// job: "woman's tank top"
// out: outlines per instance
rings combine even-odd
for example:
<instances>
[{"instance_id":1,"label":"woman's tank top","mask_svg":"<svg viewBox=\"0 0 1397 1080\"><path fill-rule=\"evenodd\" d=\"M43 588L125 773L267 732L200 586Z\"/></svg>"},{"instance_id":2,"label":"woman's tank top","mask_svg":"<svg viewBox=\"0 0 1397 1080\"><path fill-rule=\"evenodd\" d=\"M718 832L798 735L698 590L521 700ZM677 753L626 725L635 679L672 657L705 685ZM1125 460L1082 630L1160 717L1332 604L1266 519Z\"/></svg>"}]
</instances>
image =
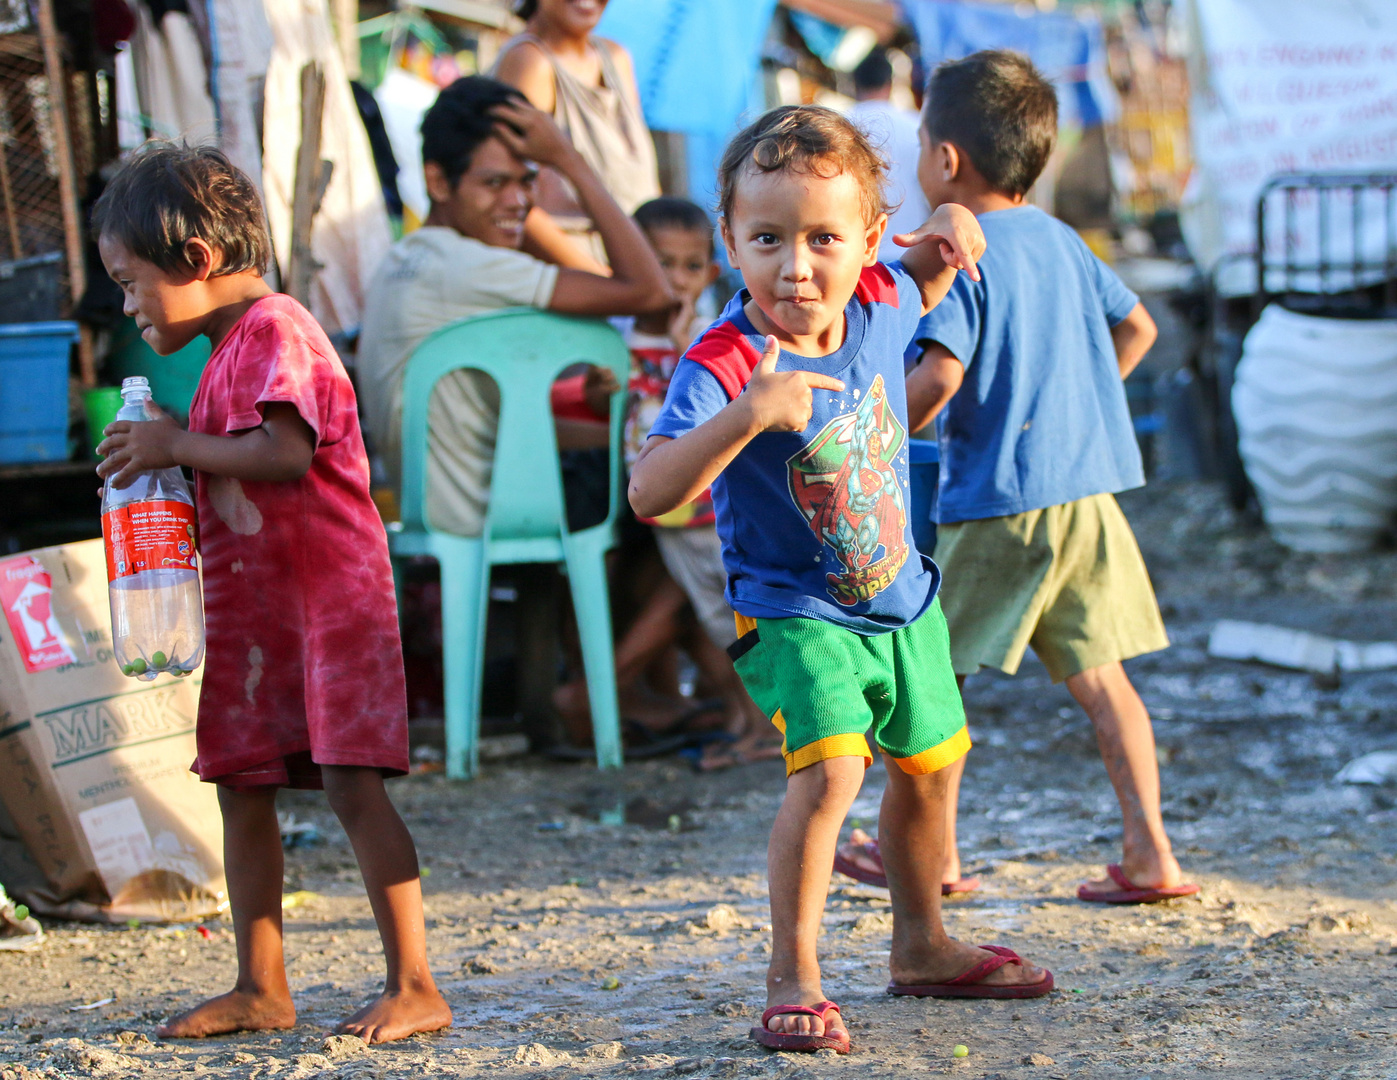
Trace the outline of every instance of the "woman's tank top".
<instances>
[{"instance_id":1,"label":"woman's tank top","mask_svg":"<svg viewBox=\"0 0 1397 1080\"><path fill-rule=\"evenodd\" d=\"M602 82L598 87L586 86L560 64L541 39L529 32L512 38L502 50L502 55L521 42L533 43L548 60L554 74L555 92L554 120L601 180L623 211L630 214L641 204L661 194L654 146L632 86L619 76L609 49L596 39L591 42L600 59ZM589 247L604 261L604 253L593 232L591 220L583 209L571 184L554 170L544 169L540 177L537 202L568 232L578 235L593 233Z\"/></svg>"}]
</instances>

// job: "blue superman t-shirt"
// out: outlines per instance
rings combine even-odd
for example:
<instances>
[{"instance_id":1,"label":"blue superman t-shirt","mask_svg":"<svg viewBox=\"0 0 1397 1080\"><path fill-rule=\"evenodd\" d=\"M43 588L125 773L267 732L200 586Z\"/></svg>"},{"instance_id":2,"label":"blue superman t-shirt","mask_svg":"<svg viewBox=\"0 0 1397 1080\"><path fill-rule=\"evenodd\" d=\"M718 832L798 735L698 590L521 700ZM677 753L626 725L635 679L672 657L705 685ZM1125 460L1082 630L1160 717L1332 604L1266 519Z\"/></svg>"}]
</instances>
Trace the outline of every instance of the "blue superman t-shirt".
<instances>
[{"instance_id":1,"label":"blue superman t-shirt","mask_svg":"<svg viewBox=\"0 0 1397 1080\"><path fill-rule=\"evenodd\" d=\"M845 310L846 335L838 351L816 359L782 351L776 370L808 370L843 380L844 392L813 390L813 416L805 432L764 432L751 441L716 479L712 491L727 578L727 601L736 611L753 618L814 617L866 635L894 631L916 620L932 604L940 579L935 565L915 549L908 517L908 464L903 352L916 333L921 307L921 291L899 263L866 268ZM743 290L728 303L720 317L687 352L674 372L663 409L649 433L676 439L708 421L743 391L762 355L763 339L742 310L749 295Z\"/></svg>"}]
</instances>

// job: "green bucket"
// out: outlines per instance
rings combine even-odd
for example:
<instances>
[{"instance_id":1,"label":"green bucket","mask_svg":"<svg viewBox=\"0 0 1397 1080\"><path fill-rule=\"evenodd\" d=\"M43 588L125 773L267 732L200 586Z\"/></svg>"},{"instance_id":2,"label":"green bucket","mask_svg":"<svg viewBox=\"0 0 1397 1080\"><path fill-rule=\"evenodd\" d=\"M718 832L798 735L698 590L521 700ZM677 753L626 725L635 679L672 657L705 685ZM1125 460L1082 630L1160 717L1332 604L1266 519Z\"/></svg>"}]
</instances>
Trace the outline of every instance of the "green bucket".
<instances>
[{"instance_id":1,"label":"green bucket","mask_svg":"<svg viewBox=\"0 0 1397 1080\"><path fill-rule=\"evenodd\" d=\"M123 403L122 395L120 389L115 387L100 387L84 391L83 398L91 449L94 458L98 456L96 448L103 438L103 431L115 418Z\"/></svg>"}]
</instances>

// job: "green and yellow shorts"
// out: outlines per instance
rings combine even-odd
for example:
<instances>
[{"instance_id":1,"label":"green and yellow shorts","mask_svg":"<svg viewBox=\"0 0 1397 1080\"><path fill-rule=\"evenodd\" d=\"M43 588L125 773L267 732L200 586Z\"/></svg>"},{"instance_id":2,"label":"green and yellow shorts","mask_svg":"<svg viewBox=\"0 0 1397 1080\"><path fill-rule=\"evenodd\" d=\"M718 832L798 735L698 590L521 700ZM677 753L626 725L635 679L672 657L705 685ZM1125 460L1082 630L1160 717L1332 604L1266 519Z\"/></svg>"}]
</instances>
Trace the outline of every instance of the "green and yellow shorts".
<instances>
[{"instance_id":1,"label":"green and yellow shorts","mask_svg":"<svg viewBox=\"0 0 1397 1080\"><path fill-rule=\"evenodd\" d=\"M948 627L937 600L916 622L895 631L867 637L820 620L806 618L754 619L736 614L738 640L728 650L751 697L784 736L783 749L788 775L822 760L853 755L873 763L866 733L909 775L934 773L961 758L970 747L962 703L950 660Z\"/></svg>"}]
</instances>

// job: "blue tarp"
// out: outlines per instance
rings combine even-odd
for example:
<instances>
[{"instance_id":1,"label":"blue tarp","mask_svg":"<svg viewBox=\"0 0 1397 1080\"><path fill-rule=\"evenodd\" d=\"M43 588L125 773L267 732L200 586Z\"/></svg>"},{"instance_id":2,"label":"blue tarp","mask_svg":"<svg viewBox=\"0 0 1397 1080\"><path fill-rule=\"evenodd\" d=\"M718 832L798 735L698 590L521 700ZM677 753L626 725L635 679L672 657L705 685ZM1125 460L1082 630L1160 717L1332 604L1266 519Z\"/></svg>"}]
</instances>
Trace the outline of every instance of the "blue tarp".
<instances>
[{"instance_id":1,"label":"blue tarp","mask_svg":"<svg viewBox=\"0 0 1397 1080\"><path fill-rule=\"evenodd\" d=\"M790 9L789 16L792 24L811 51L827 65L844 37L845 31L843 27L836 26L810 14Z\"/></svg>"},{"instance_id":2,"label":"blue tarp","mask_svg":"<svg viewBox=\"0 0 1397 1080\"><path fill-rule=\"evenodd\" d=\"M902 0L904 10L918 37L924 63L929 71L940 61L962 58L981 49L1002 48L1024 53L1058 86L1063 122L1088 127L1115 120L1119 103L1106 71L1104 39L1100 23L1095 17L1040 12L1025 4L1012 5L965 2L958 0Z\"/></svg>"},{"instance_id":3,"label":"blue tarp","mask_svg":"<svg viewBox=\"0 0 1397 1080\"><path fill-rule=\"evenodd\" d=\"M723 146L745 114L761 109L759 66L761 49L777 0L611 0L597 32L622 44L632 53L645 117L650 128L687 134L691 196L707 207L713 202L715 165Z\"/></svg>"},{"instance_id":4,"label":"blue tarp","mask_svg":"<svg viewBox=\"0 0 1397 1080\"><path fill-rule=\"evenodd\" d=\"M598 32L623 44L632 53L645 116L652 129L728 134L736 118L748 105L749 88L757 72L761 47L777 0L610 0Z\"/></svg>"}]
</instances>

